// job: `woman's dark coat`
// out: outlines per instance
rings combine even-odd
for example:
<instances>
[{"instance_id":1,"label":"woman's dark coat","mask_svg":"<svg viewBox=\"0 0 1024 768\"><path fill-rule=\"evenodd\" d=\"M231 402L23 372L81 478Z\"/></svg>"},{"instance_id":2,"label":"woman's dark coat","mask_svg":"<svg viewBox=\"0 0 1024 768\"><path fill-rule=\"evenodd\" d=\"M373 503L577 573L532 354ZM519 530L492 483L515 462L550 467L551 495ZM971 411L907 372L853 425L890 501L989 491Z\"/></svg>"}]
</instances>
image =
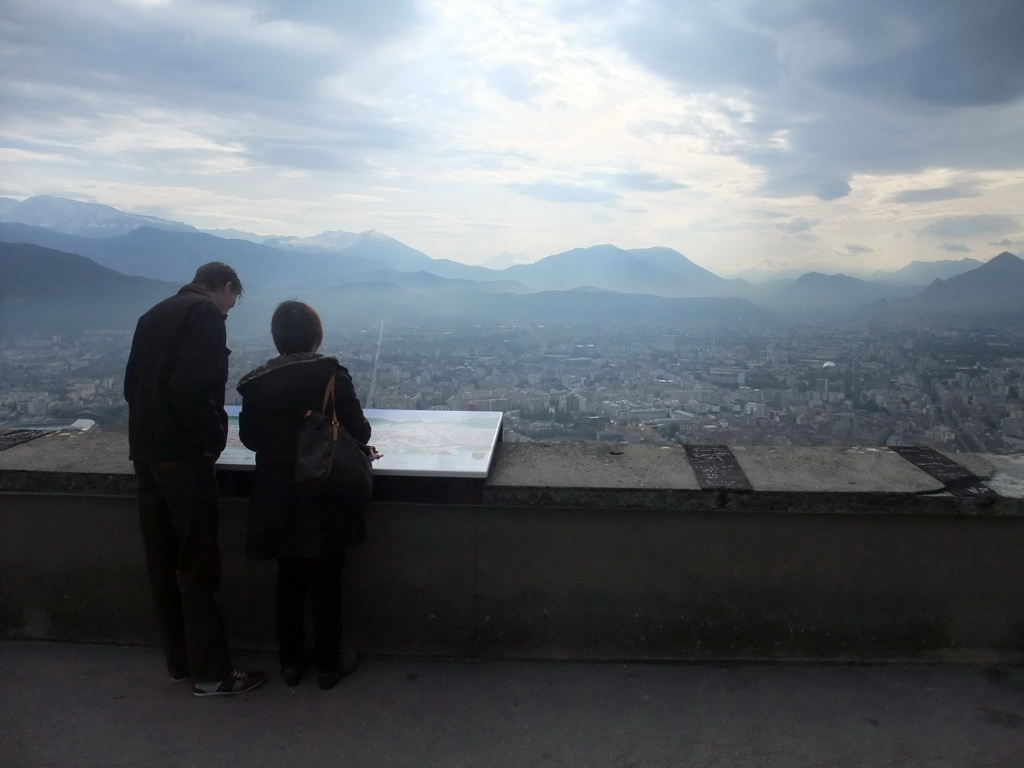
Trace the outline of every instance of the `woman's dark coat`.
<instances>
[{"instance_id":1,"label":"woman's dark coat","mask_svg":"<svg viewBox=\"0 0 1024 768\"><path fill-rule=\"evenodd\" d=\"M370 439L371 427L364 415L348 371L334 358L311 353L278 356L242 377L237 388L243 399L239 420L239 436L245 446L256 452L256 469L251 493L246 555L254 560L281 557L323 558L340 554L346 545L356 543L363 538L365 529L363 505L330 503L315 496L299 492L292 480L297 437L307 410L321 410L326 386L332 373L336 373L335 402L339 420L357 441L364 444Z\"/></svg>"}]
</instances>

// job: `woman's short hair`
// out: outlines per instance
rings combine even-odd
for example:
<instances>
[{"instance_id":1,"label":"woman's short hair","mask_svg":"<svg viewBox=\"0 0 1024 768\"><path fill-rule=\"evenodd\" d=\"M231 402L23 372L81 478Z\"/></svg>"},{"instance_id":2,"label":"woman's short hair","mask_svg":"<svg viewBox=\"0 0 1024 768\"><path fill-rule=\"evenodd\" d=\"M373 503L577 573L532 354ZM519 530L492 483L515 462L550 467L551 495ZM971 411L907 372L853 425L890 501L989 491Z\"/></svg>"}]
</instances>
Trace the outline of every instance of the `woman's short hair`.
<instances>
[{"instance_id":1,"label":"woman's short hair","mask_svg":"<svg viewBox=\"0 0 1024 768\"><path fill-rule=\"evenodd\" d=\"M279 304L272 317L271 326L272 337L278 352L283 355L310 352L322 342L323 337L322 324L319 316L315 310L307 304L292 299Z\"/></svg>"}]
</instances>

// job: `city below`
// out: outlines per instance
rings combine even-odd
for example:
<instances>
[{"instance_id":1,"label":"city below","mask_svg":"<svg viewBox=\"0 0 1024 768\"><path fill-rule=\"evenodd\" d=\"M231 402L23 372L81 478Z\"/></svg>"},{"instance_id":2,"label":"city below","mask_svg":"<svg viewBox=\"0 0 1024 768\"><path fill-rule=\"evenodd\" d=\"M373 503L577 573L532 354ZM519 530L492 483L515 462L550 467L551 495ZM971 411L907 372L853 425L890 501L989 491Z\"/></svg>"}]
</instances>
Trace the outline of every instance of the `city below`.
<instances>
[{"instance_id":1,"label":"city below","mask_svg":"<svg viewBox=\"0 0 1024 768\"><path fill-rule=\"evenodd\" d=\"M361 328L325 328L324 353L337 356L352 374L364 408L486 410L505 413L503 439L548 442L596 440L631 443L873 447L923 445L949 452L1017 453L1024 445L1024 403L1020 394L1024 372L1024 328L980 320L908 324L885 318L868 321L780 322L758 327L712 323L665 326L612 323L599 327L536 325L389 325L386 321ZM122 395L123 374L131 340L130 330L86 330L74 338L7 335L0 342L0 429L56 429L87 418L104 431L126 430L127 408ZM242 375L275 355L268 334L233 333L229 318L230 374L225 400L239 404L235 386Z\"/></svg>"}]
</instances>

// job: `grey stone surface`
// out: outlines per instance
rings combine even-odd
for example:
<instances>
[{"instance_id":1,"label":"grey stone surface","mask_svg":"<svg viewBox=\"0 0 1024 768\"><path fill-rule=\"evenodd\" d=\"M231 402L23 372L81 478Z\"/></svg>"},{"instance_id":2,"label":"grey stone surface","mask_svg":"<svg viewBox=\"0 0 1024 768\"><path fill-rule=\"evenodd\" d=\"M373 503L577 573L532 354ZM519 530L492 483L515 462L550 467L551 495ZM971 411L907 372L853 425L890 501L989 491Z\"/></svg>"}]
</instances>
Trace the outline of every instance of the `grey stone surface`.
<instances>
[{"instance_id":1,"label":"grey stone surface","mask_svg":"<svg viewBox=\"0 0 1024 768\"><path fill-rule=\"evenodd\" d=\"M66 768L232 766L260 767L349 766L356 768L495 768L531 766L677 766L783 768L863 768L867 766L912 766L916 768L1018 768L1024 764L1024 670L949 666L865 666L576 664L371 658L334 690L323 693L309 680L290 690L275 673L264 687L243 696L197 699L167 677L158 650L0 641L0 678L3 682L0 764L7 768ZM235 662L274 671L272 654L240 654Z\"/></svg>"},{"instance_id":2,"label":"grey stone surface","mask_svg":"<svg viewBox=\"0 0 1024 768\"><path fill-rule=\"evenodd\" d=\"M130 496L136 493L136 482L132 465L128 458L127 434L96 431L51 433L0 452L0 492L53 492L84 495Z\"/></svg>"},{"instance_id":3,"label":"grey stone surface","mask_svg":"<svg viewBox=\"0 0 1024 768\"><path fill-rule=\"evenodd\" d=\"M376 504L368 514L367 541L348 550L346 557L344 606L347 633L362 647L386 654L472 656L475 628L474 583L477 578L475 508L465 505L441 507L419 504Z\"/></svg>"},{"instance_id":4,"label":"grey stone surface","mask_svg":"<svg viewBox=\"0 0 1024 768\"><path fill-rule=\"evenodd\" d=\"M501 444L494 470L479 499L452 501L444 494L423 496L412 483L403 497L380 498L369 509L369 539L352 554L346 572L348 629L363 648L389 654L594 659L767 659L946 660L958 654L1007 662L1021 658L1024 603L1015 574L1024 558L1023 468L1019 457L971 457L972 469L1005 494L966 500L944 491L940 483L889 450L737 448L734 453L754 484L752 492L699 489L681 448L587 444L552 445ZM47 437L0 452L0 632L10 638L148 643L153 638L130 471L124 435L90 433ZM248 508L243 489L226 488L221 517L224 610L235 642L250 649L271 647L273 564L247 562L242 554Z\"/></svg>"},{"instance_id":5,"label":"grey stone surface","mask_svg":"<svg viewBox=\"0 0 1024 768\"><path fill-rule=\"evenodd\" d=\"M989 479L999 471L992 459L1001 458L992 455L982 454L940 452L946 457L959 464L965 469L983 480ZM1013 458L1011 457L1001 457L1004 458Z\"/></svg>"},{"instance_id":6,"label":"grey stone surface","mask_svg":"<svg viewBox=\"0 0 1024 768\"><path fill-rule=\"evenodd\" d=\"M1024 515L1024 462L1020 456L950 454L949 458L982 479L996 493L984 498L953 498L940 481L888 449L731 447L753 490L701 489L682 446L618 445L594 442L561 444L523 443L499 444L489 477L481 485L474 500L489 506L577 507L595 509L680 510L695 512L987 515ZM137 486L128 457L126 434L93 432L48 435L0 452L0 492L133 497ZM402 500L418 499L415 487L406 488ZM438 487L428 499L441 503ZM453 497L451 503L470 503ZM412 487L416 478L405 478Z\"/></svg>"},{"instance_id":7,"label":"grey stone surface","mask_svg":"<svg viewBox=\"0 0 1024 768\"><path fill-rule=\"evenodd\" d=\"M546 500L561 505L575 500L582 506L602 505L601 495L611 493L614 505L663 507L675 503L679 495L702 492L682 446L621 445L591 442L555 444L537 443L500 443L485 488L486 495L503 503L525 495L532 504ZM773 493L912 494L942 494L943 484L887 448L866 448L734 446L730 447L755 491ZM0 452L0 491L134 494L135 482L125 434L94 430L82 433L52 433ZM969 454L945 454L1007 498L1024 499L1024 457Z\"/></svg>"},{"instance_id":8,"label":"grey stone surface","mask_svg":"<svg viewBox=\"0 0 1024 768\"><path fill-rule=\"evenodd\" d=\"M994 455L970 456L971 461L962 462L964 466L983 478L988 486L1002 497L1019 499L1024 498L1024 456L1018 455L1006 456Z\"/></svg>"},{"instance_id":9,"label":"grey stone surface","mask_svg":"<svg viewBox=\"0 0 1024 768\"><path fill-rule=\"evenodd\" d=\"M0 471L21 471L73 473L116 474L133 475L133 467L128 458L127 435L122 433L106 433L99 430L75 433L51 433L0 452Z\"/></svg>"},{"instance_id":10,"label":"grey stone surface","mask_svg":"<svg viewBox=\"0 0 1024 768\"><path fill-rule=\"evenodd\" d=\"M684 503L675 509L427 504L378 502L368 510L368 540L350 551L344 577L346 633L361 647L373 653L488 658L663 660L981 660L1008 663L1023 658L1024 601L1015 574L1024 560L1024 516L893 513L881 508L854 515L840 497L838 512L818 498L818 513L797 514L750 509L704 511ZM149 645L155 640L135 503L133 498L34 493L0 495L0 637ZM272 649L275 562L254 562L243 557L248 505L243 498L222 499L220 526L223 576L219 595L231 639L239 648ZM903 497L861 495L879 506ZM777 494L793 504L819 495Z\"/></svg>"},{"instance_id":11,"label":"grey stone surface","mask_svg":"<svg viewBox=\"0 0 1024 768\"><path fill-rule=\"evenodd\" d=\"M682 447L612 444L599 442L554 444L536 443L501 444L487 481L488 490L506 487L549 487L570 489L697 490L699 486Z\"/></svg>"},{"instance_id":12,"label":"grey stone surface","mask_svg":"<svg viewBox=\"0 0 1024 768\"><path fill-rule=\"evenodd\" d=\"M733 447L733 452L755 490L770 492L793 491L843 493L907 493L914 494L943 491L942 484L898 455L885 449L851 449L795 447Z\"/></svg>"}]
</instances>

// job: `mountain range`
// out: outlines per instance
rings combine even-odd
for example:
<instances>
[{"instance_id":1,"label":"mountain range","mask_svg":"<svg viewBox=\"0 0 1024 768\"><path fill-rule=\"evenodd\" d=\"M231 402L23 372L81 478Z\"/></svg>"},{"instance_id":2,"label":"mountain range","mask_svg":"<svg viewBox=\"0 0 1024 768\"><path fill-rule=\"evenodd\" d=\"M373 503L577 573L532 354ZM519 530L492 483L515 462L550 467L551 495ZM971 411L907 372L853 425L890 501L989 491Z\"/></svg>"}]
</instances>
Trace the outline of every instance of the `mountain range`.
<instances>
[{"instance_id":1,"label":"mountain range","mask_svg":"<svg viewBox=\"0 0 1024 768\"><path fill-rule=\"evenodd\" d=\"M84 258L121 276L149 280L131 288L139 296L168 291L186 281L200 264L217 260L234 265L247 288L246 303L251 309L232 316L263 312L276 301L292 296L330 307L329 313L343 320L388 316L415 322L427 317L449 315L465 319L552 322L633 322L673 322L695 317L761 323L776 314L811 313L902 312L913 314L1019 312L1024 296L1024 261L1004 252L985 264L974 260L915 262L894 273L878 273L870 280L811 272L792 280L763 284L719 277L669 247L624 249L608 244L574 249L527 264L515 264L499 270L436 259L372 229L361 233L334 231L310 238L266 237L236 231L204 232L183 223L122 212L109 206L51 197L36 197L21 201L0 197L0 262L0 302L25 312L25 296L14 295L6 279L7 269L24 270L26 258L58 270L69 270L68 254ZM128 284L81 265L79 287L105 285L109 291L126 291ZM11 250L11 244L32 244L40 251Z\"/></svg>"},{"instance_id":2,"label":"mountain range","mask_svg":"<svg viewBox=\"0 0 1024 768\"><path fill-rule=\"evenodd\" d=\"M24 243L0 243L0 333L25 332L72 335L84 328L132 328L139 315L151 305L175 292L180 284L124 275L82 256Z\"/></svg>"},{"instance_id":3,"label":"mountain range","mask_svg":"<svg viewBox=\"0 0 1024 768\"><path fill-rule=\"evenodd\" d=\"M971 258L963 258L958 260L943 260L928 262L916 260L904 267L893 272L876 271L872 277L873 280L894 284L917 286L928 285L936 279L947 279L979 267L985 263Z\"/></svg>"},{"instance_id":4,"label":"mountain range","mask_svg":"<svg viewBox=\"0 0 1024 768\"><path fill-rule=\"evenodd\" d=\"M911 303L911 307L942 308L946 313L965 314L1020 314L1024 309L1024 261L1009 252L1002 252L978 268L955 276L945 280L937 279L914 297Z\"/></svg>"}]
</instances>

